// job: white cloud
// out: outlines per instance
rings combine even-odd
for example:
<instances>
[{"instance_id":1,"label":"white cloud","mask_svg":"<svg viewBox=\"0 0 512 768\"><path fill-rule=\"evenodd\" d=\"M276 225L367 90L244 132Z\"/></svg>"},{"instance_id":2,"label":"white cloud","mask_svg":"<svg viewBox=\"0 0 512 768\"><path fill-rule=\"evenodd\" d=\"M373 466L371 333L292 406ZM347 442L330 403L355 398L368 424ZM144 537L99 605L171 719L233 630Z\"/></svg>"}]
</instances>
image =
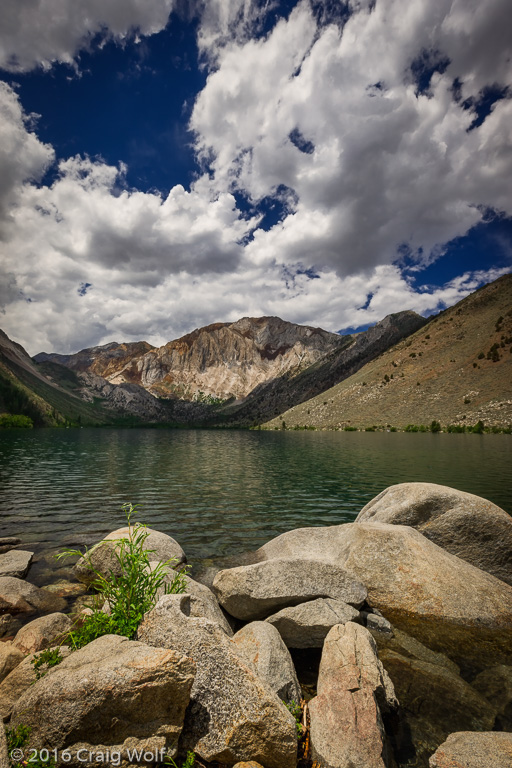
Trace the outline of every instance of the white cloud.
<instances>
[{"instance_id":1,"label":"white cloud","mask_svg":"<svg viewBox=\"0 0 512 768\"><path fill-rule=\"evenodd\" d=\"M55 62L72 63L77 52L89 45L93 37L98 34L103 41L109 39L122 40L135 32L144 35L151 35L164 29L175 0L2 0L0 12L0 68L15 72L28 70L40 65L47 69Z\"/></svg>"}]
</instances>

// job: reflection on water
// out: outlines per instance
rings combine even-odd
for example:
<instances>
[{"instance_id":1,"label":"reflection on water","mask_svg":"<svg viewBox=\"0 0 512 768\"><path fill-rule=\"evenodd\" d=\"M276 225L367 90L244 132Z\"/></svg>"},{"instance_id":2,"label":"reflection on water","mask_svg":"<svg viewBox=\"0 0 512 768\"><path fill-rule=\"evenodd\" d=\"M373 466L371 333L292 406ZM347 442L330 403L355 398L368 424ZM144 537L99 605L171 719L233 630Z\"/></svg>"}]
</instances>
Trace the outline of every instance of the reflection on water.
<instances>
[{"instance_id":1,"label":"reflection on water","mask_svg":"<svg viewBox=\"0 0 512 768\"><path fill-rule=\"evenodd\" d=\"M301 526L335 524L352 520L365 503L390 484L408 481L436 482L482 495L512 513L512 489L510 485L512 438L506 435L466 435L438 434L150 430L83 429L65 430L3 431L0 435L0 535L21 535L24 545L43 556L62 547L94 542L107 532L122 525L121 504L127 501L140 505L141 518L151 526L175 536L191 559L206 559L254 548L280 533Z\"/></svg>"}]
</instances>

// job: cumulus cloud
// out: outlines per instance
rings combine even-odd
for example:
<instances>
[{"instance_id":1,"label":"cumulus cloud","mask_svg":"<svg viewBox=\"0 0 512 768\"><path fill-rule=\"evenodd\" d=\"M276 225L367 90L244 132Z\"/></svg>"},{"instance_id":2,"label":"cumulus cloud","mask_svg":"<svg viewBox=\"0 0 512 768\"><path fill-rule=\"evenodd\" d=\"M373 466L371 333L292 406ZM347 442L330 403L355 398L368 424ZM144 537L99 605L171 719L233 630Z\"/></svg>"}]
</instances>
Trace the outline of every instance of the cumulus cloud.
<instances>
[{"instance_id":1,"label":"cumulus cloud","mask_svg":"<svg viewBox=\"0 0 512 768\"><path fill-rule=\"evenodd\" d=\"M199 156L212 165L219 188L241 190L257 203L283 186L295 192L296 208L269 232L258 232L251 247L269 261L295 259L336 269L342 276L363 268L391 262L403 252L424 262L444 243L465 233L483 217L479 205L512 212L508 184L512 169L511 138L512 101L500 100L480 128L470 131L475 115L467 101L473 98L473 111L483 88L496 82L503 86L512 80L512 58L504 37L511 32L505 0L493 0L483 8L478 2L416 0L405 5L398 0L382 3L352 3L352 14L344 24L318 27L309 2L301 2L286 20L281 20L267 38L229 45L220 54L218 66L197 99L191 120ZM417 88L418 58L431 68L443 61L424 90ZM294 138L294 132L315 149L306 152Z\"/></svg>"},{"instance_id":2,"label":"cumulus cloud","mask_svg":"<svg viewBox=\"0 0 512 768\"><path fill-rule=\"evenodd\" d=\"M0 35L0 68L13 72L27 71L39 65L48 69L53 62L72 63L76 54L80 49L87 48L94 36L100 35L99 43L109 39L122 40L131 34L151 35L164 29L175 0L80 0L2 0Z\"/></svg>"}]
</instances>

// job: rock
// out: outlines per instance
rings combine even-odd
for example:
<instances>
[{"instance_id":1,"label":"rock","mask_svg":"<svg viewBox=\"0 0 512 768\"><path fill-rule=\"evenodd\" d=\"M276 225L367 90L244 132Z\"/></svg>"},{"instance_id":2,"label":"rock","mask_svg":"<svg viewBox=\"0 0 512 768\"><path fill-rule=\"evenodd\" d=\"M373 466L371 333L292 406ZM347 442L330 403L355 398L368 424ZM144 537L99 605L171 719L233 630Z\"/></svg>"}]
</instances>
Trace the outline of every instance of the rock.
<instances>
[{"instance_id":1,"label":"rock","mask_svg":"<svg viewBox=\"0 0 512 768\"><path fill-rule=\"evenodd\" d=\"M333 539L330 556L336 555L341 566L366 584L369 604L376 608L396 627L413 636L433 649L447 654L454 662L480 669L488 665L487 659L491 658L494 663L506 662L512 654L512 587L491 575L471 565L434 544L413 528L377 522L345 524Z\"/></svg>"},{"instance_id":2,"label":"rock","mask_svg":"<svg viewBox=\"0 0 512 768\"><path fill-rule=\"evenodd\" d=\"M311 751L313 759L327 768L385 768L387 749L381 711L393 711L398 705L392 684L378 658L375 643L368 630L357 624L350 622L344 625L337 625L331 629L325 640L320 667L316 697L309 702Z\"/></svg>"},{"instance_id":3,"label":"rock","mask_svg":"<svg viewBox=\"0 0 512 768\"><path fill-rule=\"evenodd\" d=\"M37 680L36 672L32 663L35 655L31 654L23 659L13 670L0 684L0 720L7 720L9 717L15 704L23 694ZM65 646L60 647L61 654L64 658L70 653L70 649Z\"/></svg>"},{"instance_id":4,"label":"rock","mask_svg":"<svg viewBox=\"0 0 512 768\"><path fill-rule=\"evenodd\" d=\"M512 734L496 732L459 732L450 734L446 740L431 757L429 763L430 768L509 768L512 764Z\"/></svg>"},{"instance_id":5,"label":"rock","mask_svg":"<svg viewBox=\"0 0 512 768\"><path fill-rule=\"evenodd\" d=\"M391 623L384 618L380 612L375 613L371 612L361 611L361 621L366 628L373 632L380 632L389 635L393 635L393 629Z\"/></svg>"},{"instance_id":6,"label":"rock","mask_svg":"<svg viewBox=\"0 0 512 768\"><path fill-rule=\"evenodd\" d=\"M65 580L60 580L46 585L42 589L64 598L80 596L86 593L87 587L82 583L72 582Z\"/></svg>"},{"instance_id":7,"label":"rock","mask_svg":"<svg viewBox=\"0 0 512 768\"><path fill-rule=\"evenodd\" d=\"M221 604L231 615L243 620L251 620L262 619L281 609L299 604L320 597L331 597L359 607L367 597L366 588L342 567L320 561L300 558L281 558L277 559L220 571L214 579L213 588Z\"/></svg>"},{"instance_id":8,"label":"rock","mask_svg":"<svg viewBox=\"0 0 512 768\"><path fill-rule=\"evenodd\" d=\"M291 648L321 648L328 633L332 627L338 624L345 624L350 621L357 622L360 615L358 610L343 602L330 598L320 598L295 606L283 609L265 620L277 629L285 644Z\"/></svg>"},{"instance_id":9,"label":"rock","mask_svg":"<svg viewBox=\"0 0 512 768\"><path fill-rule=\"evenodd\" d=\"M266 683L270 689L274 691L280 699L286 703L292 703L299 704L302 697L294 665L289 652L278 631L270 624L266 622L257 621L247 624L232 637L243 660L259 679Z\"/></svg>"},{"instance_id":10,"label":"rock","mask_svg":"<svg viewBox=\"0 0 512 768\"><path fill-rule=\"evenodd\" d=\"M444 654L436 652L427 647L414 638L408 635L397 628L393 627L393 634L391 635L369 628L371 633L375 640L380 654L384 650L391 650L407 658L414 659L427 662L436 666L440 666L444 667L454 675L459 676L460 672L459 667Z\"/></svg>"},{"instance_id":11,"label":"rock","mask_svg":"<svg viewBox=\"0 0 512 768\"><path fill-rule=\"evenodd\" d=\"M24 655L19 649L14 646L12 642L9 641L0 643L0 682L19 664L23 661Z\"/></svg>"},{"instance_id":12,"label":"rock","mask_svg":"<svg viewBox=\"0 0 512 768\"><path fill-rule=\"evenodd\" d=\"M11 614L7 613L0 616L0 638L14 637L17 632L22 624L19 618L14 618Z\"/></svg>"},{"instance_id":13,"label":"rock","mask_svg":"<svg viewBox=\"0 0 512 768\"><path fill-rule=\"evenodd\" d=\"M188 606L189 613L188 615L194 618L204 618L218 623L228 636L233 636L233 631L220 606L214 593L207 587L188 576L189 575L183 575L187 585L184 593L191 596ZM158 599L164 595L164 586L157 593ZM169 583L172 579L172 575L165 580Z\"/></svg>"},{"instance_id":14,"label":"rock","mask_svg":"<svg viewBox=\"0 0 512 768\"><path fill-rule=\"evenodd\" d=\"M239 761L257 760L267 768L295 768L297 745L294 719L280 700L241 660L237 648L217 623L201 618L190 618L187 614L190 595L168 595L161 598L153 610L146 615L138 631L138 638L150 645L173 648L190 656L196 662L197 670L180 745L184 749L193 750L206 761L216 760L223 763L235 763Z\"/></svg>"},{"instance_id":15,"label":"rock","mask_svg":"<svg viewBox=\"0 0 512 768\"><path fill-rule=\"evenodd\" d=\"M489 668L480 673L471 683L472 687L487 699L491 704L497 713L497 725L501 730L512 731L512 666L498 665Z\"/></svg>"},{"instance_id":16,"label":"rock","mask_svg":"<svg viewBox=\"0 0 512 768\"><path fill-rule=\"evenodd\" d=\"M97 639L69 656L26 690L14 707L11 718L12 725L26 724L31 728L30 748L67 749L75 758L79 749L100 753L118 751L127 759L127 750L143 750L155 753L165 748L171 758L175 755L195 672L195 665L190 659L178 652L161 648L153 648L117 635L107 635Z\"/></svg>"},{"instance_id":17,"label":"rock","mask_svg":"<svg viewBox=\"0 0 512 768\"><path fill-rule=\"evenodd\" d=\"M21 539L14 537L0 537L0 553L4 553L10 551L21 543Z\"/></svg>"},{"instance_id":18,"label":"rock","mask_svg":"<svg viewBox=\"0 0 512 768\"><path fill-rule=\"evenodd\" d=\"M356 523L377 521L414 527L430 540L460 558L512 585L512 517L499 507L481 497L444 486L430 483L403 483L387 488L364 507L356 519Z\"/></svg>"},{"instance_id":19,"label":"rock","mask_svg":"<svg viewBox=\"0 0 512 768\"><path fill-rule=\"evenodd\" d=\"M13 549L3 554L0 554L0 577L9 577L24 578L28 572L33 556L32 552L15 549Z\"/></svg>"},{"instance_id":20,"label":"rock","mask_svg":"<svg viewBox=\"0 0 512 768\"><path fill-rule=\"evenodd\" d=\"M18 632L14 640L13 645L26 655L48 648L63 641L64 637L70 630L72 626L72 622L66 614L58 613L53 613L38 618L22 627Z\"/></svg>"},{"instance_id":21,"label":"rock","mask_svg":"<svg viewBox=\"0 0 512 768\"><path fill-rule=\"evenodd\" d=\"M233 768L263 768L260 763L258 763L254 761L248 761L250 762L243 761L245 762L239 762L234 765Z\"/></svg>"},{"instance_id":22,"label":"rock","mask_svg":"<svg viewBox=\"0 0 512 768\"><path fill-rule=\"evenodd\" d=\"M111 572L117 575L120 573L120 567L112 548L116 546L113 542L128 538L130 534L130 527L125 527L115 530L88 551L87 556L82 557L75 565L75 572L78 578L86 584L90 584L96 577L87 566L88 561L101 575L107 577ZM171 537L154 529L147 528L148 535L144 543L144 549L152 551L150 560L165 562L175 557L176 566L186 561L186 556L180 545ZM132 532L137 526L131 526Z\"/></svg>"},{"instance_id":23,"label":"rock","mask_svg":"<svg viewBox=\"0 0 512 768\"><path fill-rule=\"evenodd\" d=\"M426 766L430 755L447 737L450 733L459 730L492 730L495 719L495 710L489 702L459 676L446 667L412 658L407 658L391 650L381 650L379 656L393 683L415 751L415 765ZM410 748L410 744L403 742L398 748L406 751Z\"/></svg>"},{"instance_id":24,"label":"rock","mask_svg":"<svg viewBox=\"0 0 512 768\"><path fill-rule=\"evenodd\" d=\"M0 577L0 611L12 614L21 613L27 613L37 611L44 613L60 611L67 606L65 600L33 585L21 579L5 576L7 577Z\"/></svg>"},{"instance_id":25,"label":"rock","mask_svg":"<svg viewBox=\"0 0 512 768\"><path fill-rule=\"evenodd\" d=\"M10 761L8 753L6 735L4 726L2 721L0 719L0 768L10 768Z\"/></svg>"}]
</instances>

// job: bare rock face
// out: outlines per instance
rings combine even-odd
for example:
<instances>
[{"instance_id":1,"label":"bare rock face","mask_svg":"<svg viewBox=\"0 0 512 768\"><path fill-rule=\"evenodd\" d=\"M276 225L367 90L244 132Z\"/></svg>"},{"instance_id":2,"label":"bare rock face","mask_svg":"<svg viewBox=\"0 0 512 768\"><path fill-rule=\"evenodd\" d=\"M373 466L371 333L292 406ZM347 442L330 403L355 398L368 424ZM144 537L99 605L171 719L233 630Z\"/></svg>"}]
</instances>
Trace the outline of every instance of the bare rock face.
<instances>
[{"instance_id":1,"label":"bare rock face","mask_svg":"<svg viewBox=\"0 0 512 768\"><path fill-rule=\"evenodd\" d=\"M214 577L213 588L221 605L234 617L244 620L253 620L262 619L282 608L293 606L320 597L330 597L359 607L366 600L367 593L364 585L342 567L319 561L302 558L280 558L273 560L221 571Z\"/></svg>"},{"instance_id":2,"label":"bare rock face","mask_svg":"<svg viewBox=\"0 0 512 768\"><path fill-rule=\"evenodd\" d=\"M89 562L100 574L106 577L111 573L120 574L120 566L114 554L115 542L130 537L130 527L123 527L112 532L103 540L97 544L75 564L75 573L82 582L89 584L97 577L87 566ZM150 560L165 562L174 558L176 566L186 561L186 557L180 545L171 537L161 532L148 528L149 534L144 543L144 549L153 550Z\"/></svg>"},{"instance_id":3,"label":"bare rock face","mask_svg":"<svg viewBox=\"0 0 512 768\"><path fill-rule=\"evenodd\" d=\"M415 747L415 765L426 766L430 755L447 737L451 732L463 729L468 730L492 730L495 720L496 708L457 674L446 667L412 658L407 658L391 650L381 650L379 656L392 681L401 706L410 736Z\"/></svg>"},{"instance_id":4,"label":"bare rock face","mask_svg":"<svg viewBox=\"0 0 512 768\"><path fill-rule=\"evenodd\" d=\"M188 595L168 595L161 598L153 610L147 614L138 631L139 639L152 646L173 648L188 655L196 662L197 670L180 744L182 748L192 750L205 760L231 764L240 761L256 760L269 768L295 768L297 747L294 719L274 692L258 679L241 659L237 648L217 623L201 618L192 618L187 615L187 604L190 599Z\"/></svg>"},{"instance_id":5,"label":"bare rock face","mask_svg":"<svg viewBox=\"0 0 512 768\"><path fill-rule=\"evenodd\" d=\"M512 731L512 666L498 665L489 668L480 673L471 683L472 687L485 697L497 711L497 720L496 722L500 729L508 731Z\"/></svg>"},{"instance_id":6,"label":"bare rock face","mask_svg":"<svg viewBox=\"0 0 512 768\"><path fill-rule=\"evenodd\" d=\"M321 648L328 633L336 624L344 624L350 621L357 622L360 616L359 611L351 606L341 601L330 598L320 598L281 610L266 619L268 623L277 629L285 644L290 648Z\"/></svg>"},{"instance_id":7,"label":"bare rock face","mask_svg":"<svg viewBox=\"0 0 512 768\"><path fill-rule=\"evenodd\" d=\"M24 655L12 642L8 641L0 643L0 683L9 675L11 671L23 661Z\"/></svg>"},{"instance_id":8,"label":"bare rock face","mask_svg":"<svg viewBox=\"0 0 512 768\"><path fill-rule=\"evenodd\" d=\"M73 653L28 689L17 702L10 721L15 726L22 723L31 727L30 746L36 748L67 749L77 762L77 752L81 749L98 753L117 751L127 760L127 750L146 750L155 754L164 748L172 758L175 754L195 673L195 664L180 652L147 646L120 636L105 635Z\"/></svg>"},{"instance_id":9,"label":"bare rock face","mask_svg":"<svg viewBox=\"0 0 512 768\"><path fill-rule=\"evenodd\" d=\"M403 483L387 488L364 507L356 518L356 522L370 522L377 521L414 527L434 543L460 558L512 585L512 517L500 508L483 498L444 486L428 483Z\"/></svg>"},{"instance_id":10,"label":"bare rock face","mask_svg":"<svg viewBox=\"0 0 512 768\"><path fill-rule=\"evenodd\" d=\"M10 576L18 578L25 578L33 558L33 553L31 552L15 549L11 549L11 550L0 555L0 577Z\"/></svg>"},{"instance_id":11,"label":"bare rock face","mask_svg":"<svg viewBox=\"0 0 512 768\"><path fill-rule=\"evenodd\" d=\"M368 630L359 625L349 622L332 628L325 641L320 667L316 697L309 702L311 750L313 758L324 768L384 768L387 764L387 749L381 711L395 710L398 705L392 684L378 658L375 643Z\"/></svg>"},{"instance_id":12,"label":"bare rock face","mask_svg":"<svg viewBox=\"0 0 512 768\"><path fill-rule=\"evenodd\" d=\"M490 658L493 664L508 663L512 653L512 587L504 582L442 549L411 527L379 522L360 522L322 528L305 528L285 533L268 543L252 554L252 558L260 561L274 558L291 557L316 558L336 564L364 583L368 591L368 602L395 626L434 650L445 653L458 664L466 664L480 670L488 666Z\"/></svg>"},{"instance_id":13,"label":"bare rock face","mask_svg":"<svg viewBox=\"0 0 512 768\"><path fill-rule=\"evenodd\" d=\"M13 614L22 613L28 613L38 611L44 613L63 610L66 606L66 601L61 598L18 578L5 576L7 577L0 577L0 612Z\"/></svg>"},{"instance_id":14,"label":"bare rock face","mask_svg":"<svg viewBox=\"0 0 512 768\"><path fill-rule=\"evenodd\" d=\"M284 702L299 704L302 697L294 665L289 652L279 633L272 625L266 622L256 621L248 624L236 633L232 639L246 665Z\"/></svg>"},{"instance_id":15,"label":"bare rock face","mask_svg":"<svg viewBox=\"0 0 512 768\"><path fill-rule=\"evenodd\" d=\"M429 764L430 768L509 768L512 764L512 733L488 732L459 732L451 734L430 759Z\"/></svg>"},{"instance_id":16,"label":"bare rock face","mask_svg":"<svg viewBox=\"0 0 512 768\"><path fill-rule=\"evenodd\" d=\"M66 614L58 613L52 613L34 620L21 628L18 632L12 644L26 655L48 648L61 642L67 632L69 632L72 626L72 622Z\"/></svg>"}]
</instances>

